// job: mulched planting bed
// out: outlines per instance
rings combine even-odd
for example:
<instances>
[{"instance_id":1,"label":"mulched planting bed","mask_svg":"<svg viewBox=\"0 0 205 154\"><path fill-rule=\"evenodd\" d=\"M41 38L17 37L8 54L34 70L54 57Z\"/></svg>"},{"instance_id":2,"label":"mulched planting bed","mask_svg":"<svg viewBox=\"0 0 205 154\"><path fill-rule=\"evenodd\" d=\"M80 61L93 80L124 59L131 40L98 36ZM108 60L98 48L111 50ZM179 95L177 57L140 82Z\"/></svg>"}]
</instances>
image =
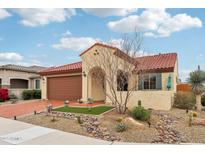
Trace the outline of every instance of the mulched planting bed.
<instances>
[{"instance_id":1,"label":"mulched planting bed","mask_svg":"<svg viewBox=\"0 0 205 154\"><path fill-rule=\"evenodd\" d=\"M89 114L94 115L98 115L110 110L114 108L110 106L99 106L97 107L93 107L89 109L88 107L62 107L54 109L53 111L67 112L74 113Z\"/></svg>"}]
</instances>

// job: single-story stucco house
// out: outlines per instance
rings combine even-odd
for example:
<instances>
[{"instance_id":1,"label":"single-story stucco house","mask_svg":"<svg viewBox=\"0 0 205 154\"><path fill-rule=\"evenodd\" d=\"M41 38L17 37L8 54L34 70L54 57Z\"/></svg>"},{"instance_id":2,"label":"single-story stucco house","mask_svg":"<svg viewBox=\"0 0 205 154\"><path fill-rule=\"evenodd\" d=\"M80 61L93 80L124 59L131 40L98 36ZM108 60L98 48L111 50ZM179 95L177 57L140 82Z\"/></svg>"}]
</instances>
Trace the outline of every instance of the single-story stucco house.
<instances>
[{"instance_id":1,"label":"single-story stucco house","mask_svg":"<svg viewBox=\"0 0 205 154\"><path fill-rule=\"evenodd\" d=\"M97 43L92 46L80 54L82 61L74 63L56 67L52 67L44 70L39 73L42 75L43 80L42 85L42 99L59 100L74 100L81 99L86 102L88 98L92 98L96 101L103 101L106 103L111 103L110 99L108 98L96 83L92 77L92 73L93 69L86 67L88 59L91 63L96 52L101 53L106 47L108 52L113 52L112 56L116 56L115 52L123 52L119 49L108 45ZM130 80L136 84L136 88L134 89L131 97L128 104L128 108L133 108L131 107L137 106L139 99L145 108L150 108L154 109L167 110L171 109L173 101L174 93L176 93L176 87L178 79L178 68L177 53L166 53L164 54L152 55L148 56L138 57L134 59L138 64L138 71L134 73L132 78ZM167 87L167 81L171 78L171 86ZM120 57L117 57L122 60L127 60ZM106 90L108 89L106 86Z\"/></svg>"},{"instance_id":2,"label":"single-story stucco house","mask_svg":"<svg viewBox=\"0 0 205 154\"><path fill-rule=\"evenodd\" d=\"M9 89L9 93L11 94L15 94L18 98L21 98L21 94L23 90L28 89L41 89L41 78L38 72L43 70L46 67L36 66L32 66L28 67L24 66L9 64L5 65L0 66L0 88L5 88Z\"/></svg>"}]
</instances>

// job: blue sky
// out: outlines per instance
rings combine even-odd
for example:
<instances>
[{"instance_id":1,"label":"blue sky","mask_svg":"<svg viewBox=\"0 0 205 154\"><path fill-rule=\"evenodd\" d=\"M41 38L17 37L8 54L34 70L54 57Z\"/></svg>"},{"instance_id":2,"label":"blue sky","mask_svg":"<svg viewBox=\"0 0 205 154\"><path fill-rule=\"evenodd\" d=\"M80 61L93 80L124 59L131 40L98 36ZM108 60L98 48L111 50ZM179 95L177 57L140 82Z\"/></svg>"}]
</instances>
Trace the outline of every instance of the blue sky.
<instances>
[{"instance_id":1,"label":"blue sky","mask_svg":"<svg viewBox=\"0 0 205 154\"><path fill-rule=\"evenodd\" d=\"M25 65L43 65L48 66L65 64L77 61L80 61L79 54L85 49L97 41L118 43L124 33L132 34L135 28L136 30L144 34L144 41L143 48L144 54L154 54L170 52L178 52L179 70L180 75L183 80L187 77L188 72L197 68L197 65L200 65L203 70L205 66L204 60L205 58L205 34L204 21L205 23L204 9L48 9L0 9L0 64L11 63Z\"/></svg>"}]
</instances>

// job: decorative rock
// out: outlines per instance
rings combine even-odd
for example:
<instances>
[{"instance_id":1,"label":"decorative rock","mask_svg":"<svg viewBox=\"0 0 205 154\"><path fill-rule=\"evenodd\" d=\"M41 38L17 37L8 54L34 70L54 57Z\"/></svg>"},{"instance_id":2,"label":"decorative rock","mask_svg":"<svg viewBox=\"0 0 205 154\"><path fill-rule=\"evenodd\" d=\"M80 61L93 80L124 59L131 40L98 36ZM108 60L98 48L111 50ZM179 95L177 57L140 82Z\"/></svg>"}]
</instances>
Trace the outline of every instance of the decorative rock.
<instances>
[{"instance_id":1,"label":"decorative rock","mask_svg":"<svg viewBox=\"0 0 205 154\"><path fill-rule=\"evenodd\" d=\"M162 115L158 114L158 115L160 118L159 122L156 124L156 128L158 132L158 137L151 142L154 143L162 143L171 144L175 143L175 144L177 143L186 142L185 138L177 131L174 129L172 125L174 121L170 118L169 117L168 115Z\"/></svg>"},{"instance_id":2,"label":"decorative rock","mask_svg":"<svg viewBox=\"0 0 205 154\"><path fill-rule=\"evenodd\" d=\"M200 125L205 126L205 119L199 118L193 118L192 123L194 125Z\"/></svg>"},{"instance_id":3,"label":"decorative rock","mask_svg":"<svg viewBox=\"0 0 205 154\"><path fill-rule=\"evenodd\" d=\"M94 116L86 115L77 115L73 113L64 113L60 112L52 111L50 115L49 113L49 116L56 116L66 118L72 120L77 120L77 117L81 116L80 117L82 124L80 124L83 130L89 133L90 135L100 139L103 139L109 141L121 141L121 139L114 136L109 133L107 128L101 126L99 120L98 122L98 118Z\"/></svg>"},{"instance_id":4,"label":"decorative rock","mask_svg":"<svg viewBox=\"0 0 205 154\"><path fill-rule=\"evenodd\" d=\"M141 123L140 123L131 117L128 117L124 119L123 118L122 123L124 123L128 125L133 125L138 129L145 129L145 125Z\"/></svg>"}]
</instances>

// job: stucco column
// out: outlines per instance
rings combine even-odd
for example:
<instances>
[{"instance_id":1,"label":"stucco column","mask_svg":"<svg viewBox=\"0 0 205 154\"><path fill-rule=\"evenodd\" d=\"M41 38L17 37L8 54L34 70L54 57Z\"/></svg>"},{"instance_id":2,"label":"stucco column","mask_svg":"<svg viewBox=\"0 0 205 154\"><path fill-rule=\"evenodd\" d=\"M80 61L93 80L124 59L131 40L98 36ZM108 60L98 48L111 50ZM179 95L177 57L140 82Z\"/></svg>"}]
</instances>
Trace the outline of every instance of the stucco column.
<instances>
[{"instance_id":1,"label":"stucco column","mask_svg":"<svg viewBox=\"0 0 205 154\"><path fill-rule=\"evenodd\" d=\"M87 72L85 73L86 75L85 77L83 74L82 79L82 98L85 103L87 101L88 93L88 79L89 77Z\"/></svg>"},{"instance_id":2,"label":"stucco column","mask_svg":"<svg viewBox=\"0 0 205 154\"><path fill-rule=\"evenodd\" d=\"M41 91L42 95L42 99L47 99L47 77L43 76L42 78Z\"/></svg>"}]
</instances>

